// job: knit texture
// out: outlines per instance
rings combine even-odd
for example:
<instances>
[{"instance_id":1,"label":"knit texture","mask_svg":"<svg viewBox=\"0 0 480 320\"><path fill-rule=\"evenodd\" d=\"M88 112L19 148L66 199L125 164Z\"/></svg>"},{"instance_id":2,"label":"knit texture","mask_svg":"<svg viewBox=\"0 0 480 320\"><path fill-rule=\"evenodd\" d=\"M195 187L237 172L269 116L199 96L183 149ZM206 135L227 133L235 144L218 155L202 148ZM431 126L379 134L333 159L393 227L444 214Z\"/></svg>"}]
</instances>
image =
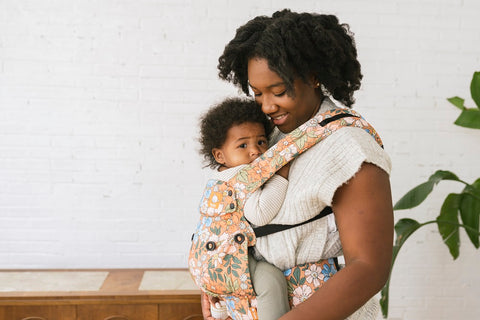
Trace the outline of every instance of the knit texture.
<instances>
[{"instance_id":1,"label":"knit texture","mask_svg":"<svg viewBox=\"0 0 480 320\"><path fill-rule=\"evenodd\" d=\"M280 224L295 224L308 220L316 215L327 206L331 206L335 191L354 176L364 162L368 162L376 165L389 174L391 170L391 164L389 156L367 132L360 128L352 127L345 127L335 132L330 136L308 150L293 161L290 168L288 185L285 199L277 215L272 219L271 223ZM330 258L341 254L341 244L337 233L332 235L328 227L328 218L326 217L307 224L281 232L276 233L257 239L256 248L257 259L262 257L284 271L298 264ZM330 99L325 99L320 109L319 113L336 107ZM285 135L276 129L272 135L273 144Z\"/></svg>"},{"instance_id":2,"label":"knit texture","mask_svg":"<svg viewBox=\"0 0 480 320\"><path fill-rule=\"evenodd\" d=\"M327 206L331 206L335 191L354 176L364 162L372 163L389 174L391 170L391 161L388 155L368 133L361 128L351 127L345 127L335 132L330 136L308 150L293 161L290 168L289 179L286 196L278 213L271 222L278 224L294 224L305 221L313 217ZM255 246L256 258L263 258L284 271L296 265L343 255L338 231L330 229L328 216L311 223L281 232L258 238ZM375 319L379 310L379 304L376 298L372 298L363 306L347 319L353 320L366 319ZM336 107L330 99L325 99L319 111L321 113ZM272 145L285 135L276 129L272 135Z\"/></svg>"},{"instance_id":3,"label":"knit texture","mask_svg":"<svg viewBox=\"0 0 480 320\"><path fill-rule=\"evenodd\" d=\"M244 206L244 217L254 226L262 226L270 223L277 214L281 207L286 194L288 184L288 180L279 175L274 175L260 188L251 194ZM221 171L215 171L211 178L223 181L227 181L234 177L245 165L241 165L236 167L231 168Z\"/></svg>"}]
</instances>

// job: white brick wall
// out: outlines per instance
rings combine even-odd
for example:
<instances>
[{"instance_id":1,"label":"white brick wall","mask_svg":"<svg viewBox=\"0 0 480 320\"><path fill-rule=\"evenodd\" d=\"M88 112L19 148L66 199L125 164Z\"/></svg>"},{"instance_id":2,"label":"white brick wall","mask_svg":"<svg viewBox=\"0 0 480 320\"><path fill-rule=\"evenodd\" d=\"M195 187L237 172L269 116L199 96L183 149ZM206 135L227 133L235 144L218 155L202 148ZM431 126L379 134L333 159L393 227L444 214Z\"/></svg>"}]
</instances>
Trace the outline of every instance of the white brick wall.
<instances>
[{"instance_id":1,"label":"white brick wall","mask_svg":"<svg viewBox=\"0 0 480 320\"><path fill-rule=\"evenodd\" d=\"M279 8L292 6L290 1L101 0L62 1L0 0L0 268L86 268L185 267L190 236L197 218L196 208L206 175L196 151L197 121L199 114L226 95L237 94L237 90L216 78L218 57L238 26L257 14L270 14ZM471 0L359 1L303 1L295 1L294 10L334 13L354 31L365 78L355 106L379 129L393 161L392 184L394 200L438 169L451 170L470 183L479 176L480 132L457 127L452 124L459 112L444 99L456 95L468 98L471 75L480 68L480 2ZM463 235L460 259L453 262L434 227L427 227L411 238L401 253L393 272L391 292L391 319L477 319L480 314L478 303L480 280L478 269L480 255ZM455 183L443 183L423 206L410 213L398 212L396 218L408 216L424 221L435 218L445 195L463 188Z\"/></svg>"}]
</instances>

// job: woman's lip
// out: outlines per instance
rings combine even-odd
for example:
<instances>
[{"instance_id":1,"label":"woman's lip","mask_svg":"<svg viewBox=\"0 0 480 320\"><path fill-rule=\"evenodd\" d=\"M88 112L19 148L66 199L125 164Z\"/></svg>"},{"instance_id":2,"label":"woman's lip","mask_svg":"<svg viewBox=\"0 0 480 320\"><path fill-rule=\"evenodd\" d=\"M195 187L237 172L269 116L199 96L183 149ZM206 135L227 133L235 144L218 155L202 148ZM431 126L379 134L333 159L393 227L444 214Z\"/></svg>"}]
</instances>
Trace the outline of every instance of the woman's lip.
<instances>
[{"instance_id":1,"label":"woman's lip","mask_svg":"<svg viewBox=\"0 0 480 320\"><path fill-rule=\"evenodd\" d=\"M284 124L287 119L288 114L281 114L283 115L275 116L271 116L272 122L275 124L273 125L279 126L283 124Z\"/></svg>"}]
</instances>

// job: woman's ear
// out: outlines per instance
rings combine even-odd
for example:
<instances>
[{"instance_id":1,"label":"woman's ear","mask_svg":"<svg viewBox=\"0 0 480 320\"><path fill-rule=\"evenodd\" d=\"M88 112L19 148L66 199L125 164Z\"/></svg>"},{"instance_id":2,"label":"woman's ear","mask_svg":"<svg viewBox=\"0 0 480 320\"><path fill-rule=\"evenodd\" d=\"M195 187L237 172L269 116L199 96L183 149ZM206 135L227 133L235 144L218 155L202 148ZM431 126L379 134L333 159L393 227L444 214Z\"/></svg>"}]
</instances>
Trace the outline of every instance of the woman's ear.
<instances>
[{"instance_id":1,"label":"woman's ear","mask_svg":"<svg viewBox=\"0 0 480 320\"><path fill-rule=\"evenodd\" d=\"M317 78L314 74L311 74L309 78L308 77L309 82L312 86L312 87L316 89L320 87L321 85L321 84Z\"/></svg>"},{"instance_id":2,"label":"woman's ear","mask_svg":"<svg viewBox=\"0 0 480 320\"><path fill-rule=\"evenodd\" d=\"M213 148L212 150L212 154L214 157L216 162L222 165L225 163L225 159L224 154L222 150L218 148Z\"/></svg>"}]
</instances>

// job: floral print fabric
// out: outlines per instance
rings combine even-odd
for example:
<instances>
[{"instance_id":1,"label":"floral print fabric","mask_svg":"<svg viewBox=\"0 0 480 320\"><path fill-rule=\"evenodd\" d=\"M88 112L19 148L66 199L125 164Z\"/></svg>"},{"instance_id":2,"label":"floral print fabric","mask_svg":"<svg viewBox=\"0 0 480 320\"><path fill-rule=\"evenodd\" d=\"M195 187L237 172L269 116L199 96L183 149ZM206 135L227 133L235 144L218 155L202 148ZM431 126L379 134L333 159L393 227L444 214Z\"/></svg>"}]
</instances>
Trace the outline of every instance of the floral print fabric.
<instances>
[{"instance_id":1,"label":"floral print fabric","mask_svg":"<svg viewBox=\"0 0 480 320\"><path fill-rule=\"evenodd\" d=\"M295 307L307 299L316 291L337 272L337 269L333 259L328 259L314 263L308 263L296 266L283 272L284 273L288 286L290 307ZM258 317L256 309L256 299L251 299L247 308L241 300L241 299L234 297L227 297L226 299L228 312L234 320L240 319L245 320L258 320Z\"/></svg>"},{"instance_id":2,"label":"floral print fabric","mask_svg":"<svg viewBox=\"0 0 480 320\"><path fill-rule=\"evenodd\" d=\"M238 172L236 176L228 181L209 180L206 187L199 206L200 218L192 238L192 244L189 256L189 270L196 284L209 295L220 297L226 301L229 314L234 320L247 319L257 319L255 293L251 282L248 261L248 247L255 246L255 236L252 228L243 215L243 207L250 194L254 192L285 164L306 150L342 127L351 126L362 128L371 134L374 139L381 145L381 141L374 129L354 111L343 109L335 109L316 116L289 134L269 149L261 156ZM319 262L304 264L285 271L289 289L291 306L296 306L305 300L337 271L332 259ZM325 125L320 125L323 120L347 113L348 116L332 121Z\"/></svg>"},{"instance_id":3,"label":"floral print fabric","mask_svg":"<svg viewBox=\"0 0 480 320\"><path fill-rule=\"evenodd\" d=\"M291 307L294 307L301 303L307 299L337 272L337 269L333 259L329 259L314 263L308 263L296 266L283 272L287 280L289 295L289 300Z\"/></svg>"}]
</instances>

